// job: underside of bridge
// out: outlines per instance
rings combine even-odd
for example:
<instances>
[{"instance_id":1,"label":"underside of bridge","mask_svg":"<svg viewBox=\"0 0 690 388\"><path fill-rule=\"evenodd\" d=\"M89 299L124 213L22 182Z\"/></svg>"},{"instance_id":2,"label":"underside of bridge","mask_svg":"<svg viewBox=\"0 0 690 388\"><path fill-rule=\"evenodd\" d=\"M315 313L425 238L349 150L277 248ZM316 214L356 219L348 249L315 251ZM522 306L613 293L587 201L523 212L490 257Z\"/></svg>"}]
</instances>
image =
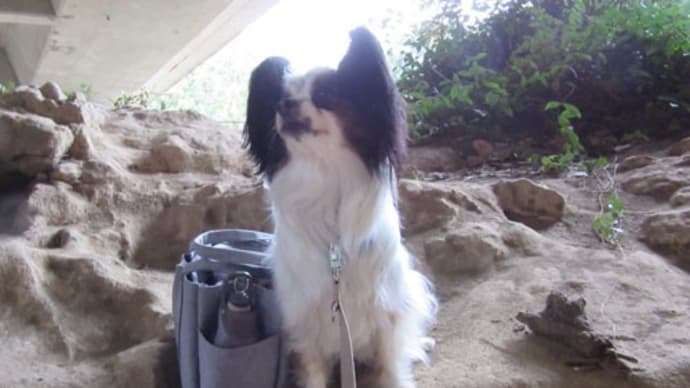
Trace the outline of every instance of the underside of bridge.
<instances>
[{"instance_id":1,"label":"underside of bridge","mask_svg":"<svg viewBox=\"0 0 690 388\"><path fill-rule=\"evenodd\" d=\"M164 91L228 42L241 33L249 24L275 4L279 0L136 0L0 0L0 83L12 82L26 84L40 84L49 80L58 82L66 91L77 90L85 86L91 89L93 99L103 101L111 100L124 91L132 91L144 87L154 93Z\"/></svg>"}]
</instances>

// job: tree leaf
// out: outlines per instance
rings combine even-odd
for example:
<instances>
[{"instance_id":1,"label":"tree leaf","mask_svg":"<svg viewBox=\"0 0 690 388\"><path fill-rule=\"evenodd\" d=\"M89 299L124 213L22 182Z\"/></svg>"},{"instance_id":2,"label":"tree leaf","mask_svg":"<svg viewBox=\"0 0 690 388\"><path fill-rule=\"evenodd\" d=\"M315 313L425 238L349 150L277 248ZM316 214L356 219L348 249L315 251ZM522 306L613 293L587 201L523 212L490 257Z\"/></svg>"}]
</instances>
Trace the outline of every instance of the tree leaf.
<instances>
[{"instance_id":1,"label":"tree leaf","mask_svg":"<svg viewBox=\"0 0 690 388\"><path fill-rule=\"evenodd\" d=\"M546 111L547 111L559 108L562 104L562 103L555 101L548 101L544 109Z\"/></svg>"}]
</instances>

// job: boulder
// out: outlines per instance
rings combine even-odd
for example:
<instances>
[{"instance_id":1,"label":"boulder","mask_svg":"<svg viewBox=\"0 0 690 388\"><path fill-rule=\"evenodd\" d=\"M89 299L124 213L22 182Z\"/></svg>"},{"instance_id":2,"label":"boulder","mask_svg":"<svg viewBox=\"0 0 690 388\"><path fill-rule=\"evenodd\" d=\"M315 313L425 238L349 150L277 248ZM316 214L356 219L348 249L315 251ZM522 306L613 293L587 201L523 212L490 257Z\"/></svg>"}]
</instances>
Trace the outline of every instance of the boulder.
<instances>
[{"instance_id":1,"label":"boulder","mask_svg":"<svg viewBox=\"0 0 690 388\"><path fill-rule=\"evenodd\" d=\"M63 161L57 165L55 169L51 173L50 178L55 181L61 181L70 184L74 184L78 183L81 177L82 173L83 164L78 162L70 161Z\"/></svg>"},{"instance_id":2,"label":"boulder","mask_svg":"<svg viewBox=\"0 0 690 388\"><path fill-rule=\"evenodd\" d=\"M537 230L545 229L560 221L564 214L565 210L565 200L561 194L544 186L527 179L521 179L512 181L501 181L492 186L498 200L498 203L507 217L514 221L520 222Z\"/></svg>"},{"instance_id":3,"label":"boulder","mask_svg":"<svg viewBox=\"0 0 690 388\"><path fill-rule=\"evenodd\" d=\"M545 253L543 239L537 232L522 224L503 222L488 219L483 222L465 222L454 224L447 232L427 238L424 243L424 258L436 275L443 277L454 276L460 274L478 274L492 269L506 259L535 256Z\"/></svg>"},{"instance_id":4,"label":"boulder","mask_svg":"<svg viewBox=\"0 0 690 388\"><path fill-rule=\"evenodd\" d=\"M684 209L682 208L651 215L645 219L641 226L641 239L652 247L657 248L669 253L687 252L690 247L690 209ZM687 255L685 259L690 260Z\"/></svg>"},{"instance_id":5,"label":"boulder","mask_svg":"<svg viewBox=\"0 0 690 388\"><path fill-rule=\"evenodd\" d=\"M426 241L424 247L426 260L436 274L451 275L459 273L478 273L489 269L497 262L504 260L508 254L508 249L503 242L501 236L491 227L483 224L476 223L472 224L465 224L458 229L451 231L443 237L434 237Z\"/></svg>"},{"instance_id":6,"label":"boulder","mask_svg":"<svg viewBox=\"0 0 690 388\"><path fill-rule=\"evenodd\" d=\"M666 201L680 188L690 185L690 170L682 168L673 168L664 167L660 168L639 170L621 179L621 185L624 190L633 194L650 196L659 201Z\"/></svg>"},{"instance_id":7,"label":"boulder","mask_svg":"<svg viewBox=\"0 0 690 388\"><path fill-rule=\"evenodd\" d=\"M17 87L15 91L2 96L0 96L0 105L16 107L24 109L34 114L48 118L59 124L80 124L86 122L82 106L77 101L69 101L64 98L58 100L51 98L56 96L61 97L59 87L55 89L56 85L44 85L42 89L37 89L30 86L23 86Z\"/></svg>"},{"instance_id":8,"label":"boulder","mask_svg":"<svg viewBox=\"0 0 690 388\"><path fill-rule=\"evenodd\" d=\"M621 173L632 170L637 169L653 164L657 159L649 155L633 155L628 157L627 157L621 161L617 168L617 172Z\"/></svg>"},{"instance_id":9,"label":"boulder","mask_svg":"<svg viewBox=\"0 0 690 388\"><path fill-rule=\"evenodd\" d=\"M253 188L230 191L213 184L183 193L172 200L171 204L166 207L143 227L134 250L132 265L136 267L147 267L165 270L173 268L180 256L186 249L190 240L198 234L206 230L230 227L269 231L271 226L267 203L265 202L262 188Z\"/></svg>"},{"instance_id":10,"label":"boulder","mask_svg":"<svg viewBox=\"0 0 690 388\"><path fill-rule=\"evenodd\" d=\"M66 100L67 98L57 83L50 81L40 87L40 91L42 95L45 99L50 99L58 101Z\"/></svg>"},{"instance_id":11,"label":"boulder","mask_svg":"<svg viewBox=\"0 0 690 388\"><path fill-rule=\"evenodd\" d=\"M68 152L69 156L75 159L84 160L90 159L92 156L92 152L93 146L90 133L89 135L90 128L86 126L82 125L76 125L71 127L74 137L74 141Z\"/></svg>"},{"instance_id":12,"label":"boulder","mask_svg":"<svg viewBox=\"0 0 690 388\"><path fill-rule=\"evenodd\" d=\"M91 104L80 105L87 122L65 126L31 112L24 98L54 110L65 104L54 87L45 85L0 97L0 115L14 124L1 126L0 157L0 343L0 387L178 387L175 348L172 338L171 295L174 268L192 237L204 230L223 228L271 229L270 208L243 152L241 128L229 128L193 113L120 109L114 112ZM550 189L538 180L498 181L490 175L457 180L457 174L441 174L436 182L401 179L399 208L403 223L404 242L432 280L441 303L437 321L431 333L437 344L430 354L431 365L415 367L415 383L421 387L685 388L690 386L689 315L688 246L688 154L670 157L666 148L655 150L650 144L649 156L622 162L631 168L614 177L624 188L645 191L656 182L670 182L678 188L659 202L620 191L624 204L625 244L616 250L597 240L590 228L599 206L587 178L549 178ZM538 311L553 290L573 299L585 298L592 330L608 338L620 352L638 359L641 370L626 379L602 369L589 374L571 370L567 363L581 358L570 350L545 340L536 341L514 318L519 311ZM18 151L42 162L28 168L10 157ZM451 161L434 160L434 147L426 146L428 161L442 166ZM30 140L15 130L19 122L29 127ZM29 145L23 150L7 145L18 139ZM498 172L510 177L517 170Z\"/></svg>"},{"instance_id":13,"label":"boulder","mask_svg":"<svg viewBox=\"0 0 690 388\"><path fill-rule=\"evenodd\" d=\"M680 189L671 197L669 201L673 207L678 207L690 204L690 186L687 186Z\"/></svg>"},{"instance_id":14,"label":"boulder","mask_svg":"<svg viewBox=\"0 0 690 388\"><path fill-rule=\"evenodd\" d=\"M465 162L458 151L450 147L412 146L408 152L407 168L405 174L406 177L414 177L415 171L427 172L451 172L459 170L464 167Z\"/></svg>"},{"instance_id":15,"label":"boulder","mask_svg":"<svg viewBox=\"0 0 690 388\"><path fill-rule=\"evenodd\" d=\"M669 155L676 156L685 154L689 152L690 152L690 137L686 137L681 140L670 147L669 151Z\"/></svg>"},{"instance_id":16,"label":"boulder","mask_svg":"<svg viewBox=\"0 0 690 388\"><path fill-rule=\"evenodd\" d=\"M171 136L158 143L153 145L149 155L139 162L136 169L141 172L153 173L157 172L168 173L178 173L192 170L192 163L195 156L192 148L178 136Z\"/></svg>"},{"instance_id":17,"label":"boulder","mask_svg":"<svg viewBox=\"0 0 690 388\"><path fill-rule=\"evenodd\" d=\"M447 197L447 193L441 189L430 185L410 180L402 180L399 186L399 205L402 217L403 230L406 235L410 235L420 233L432 229L442 227L452 220L456 215L456 209Z\"/></svg>"},{"instance_id":18,"label":"boulder","mask_svg":"<svg viewBox=\"0 0 690 388\"><path fill-rule=\"evenodd\" d=\"M57 125L50 120L35 115L22 115L12 112L0 110L0 173L15 171L28 176L35 176L41 173L48 172L54 168L72 144L74 138L69 128L61 125Z\"/></svg>"}]
</instances>

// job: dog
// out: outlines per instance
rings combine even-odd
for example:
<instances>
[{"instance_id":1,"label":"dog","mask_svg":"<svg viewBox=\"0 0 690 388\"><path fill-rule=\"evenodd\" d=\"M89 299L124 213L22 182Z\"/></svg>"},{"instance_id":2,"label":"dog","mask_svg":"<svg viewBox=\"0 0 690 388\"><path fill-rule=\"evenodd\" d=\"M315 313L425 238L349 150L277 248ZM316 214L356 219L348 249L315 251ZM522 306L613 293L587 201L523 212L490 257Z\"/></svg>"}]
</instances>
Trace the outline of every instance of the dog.
<instances>
[{"instance_id":1,"label":"dog","mask_svg":"<svg viewBox=\"0 0 690 388\"><path fill-rule=\"evenodd\" d=\"M270 257L288 348L299 357L296 379L304 388L326 388L340 350L339 324L332 315L335 285L329 263L329 251L335 244L342 253L343 266L338 285L343 309L347 311L355 360L373 368L376 385L385 388L415 387L411 366L418 361L426 362L433 340L426 334L436 315L437 303L431 281L415 268L414 261L403 244L397 201L396 175L405 155L407 132L404 102L394 82L379 42L367 28L359 27L350 32L350 45L336 69L317 68L302 75L292 74L287 59L280 57L268 57L255 68L250 77L244 145L255 163L266 188L274 225L274 236Z\"/></svg>"}]
</instances>

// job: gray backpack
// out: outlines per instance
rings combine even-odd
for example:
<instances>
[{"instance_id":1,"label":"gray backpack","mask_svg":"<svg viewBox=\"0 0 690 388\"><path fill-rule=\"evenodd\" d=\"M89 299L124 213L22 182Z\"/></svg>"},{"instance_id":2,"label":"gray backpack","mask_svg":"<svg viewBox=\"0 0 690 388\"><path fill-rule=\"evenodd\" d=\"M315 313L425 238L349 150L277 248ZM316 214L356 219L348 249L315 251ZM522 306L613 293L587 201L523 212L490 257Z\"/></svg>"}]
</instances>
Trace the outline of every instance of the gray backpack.
<instances>
[{"instance_id":1,"label":"gray backpack","mask_svg":"<svg viewBox=\"0 0 690 388\"><path fill-rule=\"evenodd\" d=\"M284 388L287 384L287 360L281 341L279 311L272 286L270 269L263 262L272 238L270 234L249 230L230 229L209 231L198 236L191 242L189 250L177 266L173 289L173 312L175 323L175 335L182 388Z\"/></svg>"}]
</instances>

